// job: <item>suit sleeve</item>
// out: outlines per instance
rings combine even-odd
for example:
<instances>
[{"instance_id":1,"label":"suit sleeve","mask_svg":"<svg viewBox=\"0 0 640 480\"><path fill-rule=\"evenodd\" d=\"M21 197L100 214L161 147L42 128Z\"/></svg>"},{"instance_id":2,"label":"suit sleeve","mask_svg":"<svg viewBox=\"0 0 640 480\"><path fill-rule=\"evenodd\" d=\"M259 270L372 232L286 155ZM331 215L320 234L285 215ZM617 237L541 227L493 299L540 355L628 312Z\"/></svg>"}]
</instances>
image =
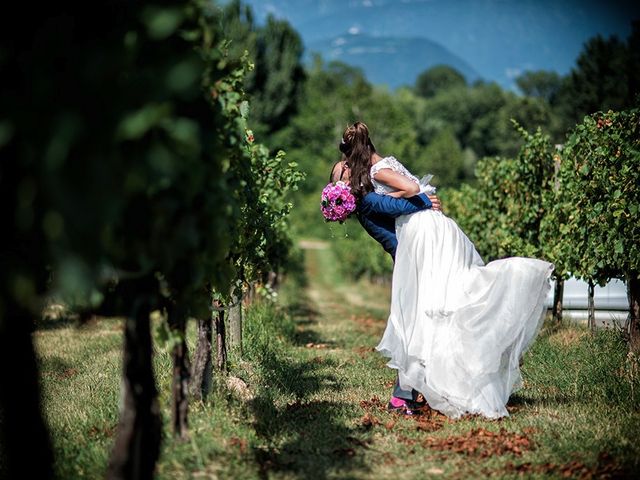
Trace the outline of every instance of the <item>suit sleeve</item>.
<instances>
[{"instance_id":1,"label":"suit sleeve","mask_svg":"<svg viewBox=\"0 0 640 480\"><path fill-rule=\"evenodd\" d=\"M396 198L385 195L382 195L371 192L364 196L359 205L360 212L365 215L372 214L383 214L395 218L402 215L414 213L421 210L431 208L432 204L427 195L423 193L409 198Z\"/></svg>"}]
</instances>

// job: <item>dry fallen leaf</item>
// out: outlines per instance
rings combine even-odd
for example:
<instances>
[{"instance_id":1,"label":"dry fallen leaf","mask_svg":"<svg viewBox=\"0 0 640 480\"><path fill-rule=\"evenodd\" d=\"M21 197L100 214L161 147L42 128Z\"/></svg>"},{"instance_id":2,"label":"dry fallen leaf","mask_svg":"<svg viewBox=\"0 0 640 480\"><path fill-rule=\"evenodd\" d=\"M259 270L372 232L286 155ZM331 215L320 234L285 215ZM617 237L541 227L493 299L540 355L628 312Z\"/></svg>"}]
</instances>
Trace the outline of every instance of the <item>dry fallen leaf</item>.
<instances>
[{"instance_id":1,"label":"dry fallen leaf","mask_svg":"<svg viewBox=\"0 0 640 480\"><path fill-rule=\"evenodd\" d=\"M361 418L360 423L363 427L369 428L373 426L381 424L380 423L380 421L375 417L368 412Z\"/></svg>"},{"instance_id":2,"label":"dry fallen leaf","mask_svg":"<svg viewBox=\"0 0 640 480\"><path fill-rule=\"evenodd\" d=\"M515 432L510 432L502 427L498 432L494 432L481 428L476 428L462 435L449 437L444 439L428 437L423 443L426 448L430 448L438 450L447 450L466 455L484 458L496 455L503 455L509 453L519 456L524 452L535 448L535 445L528 435Z\"/></svg>"}]
</instances>

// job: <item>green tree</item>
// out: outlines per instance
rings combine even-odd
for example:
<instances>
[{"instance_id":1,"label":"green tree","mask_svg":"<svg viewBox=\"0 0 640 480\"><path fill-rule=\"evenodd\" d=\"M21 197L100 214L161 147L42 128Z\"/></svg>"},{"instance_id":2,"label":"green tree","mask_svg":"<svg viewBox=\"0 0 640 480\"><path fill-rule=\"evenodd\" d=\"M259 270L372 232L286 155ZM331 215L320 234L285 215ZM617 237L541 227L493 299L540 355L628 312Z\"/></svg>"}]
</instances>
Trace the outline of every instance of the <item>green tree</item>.
<instances>
[{"instance_id":1,"label":"green tree","mask_svg":"<svg viewBox=\"0 0 640 480\"><path fill-rule=\"evenodd\" d=\"M627 40L627 49L628 53L627 68L627 78L629 82L629 94L631 97L626 107L638 107L640 104L640 19L637 19L632 22L632 30L630 35Z\"/></svg>"},{"instance_id":2,"label":"green tree","mask_svg":"<svg viewBox=\"0 0 640 480\"><path fill-rule=\"evenodd\" d=\"M233 0L221 8L221 27L226 39L230 41L228 47L228 59L238 60L245 51L249 51L249 58L255 67L245 75L244 89L252 104L250 121L256 134L271 146L279 146L271 140L272 134L287 125L292 115L296 112L300 91L304 82L304 71L302 64L303 45L299 34L284 20L279 20L269 15L264 26L255 25L251 8L242 4L239 0Z\"/></svg>"},{"instance_id":3,"label":"green tree","mask_svg":"<svg viewBox=\"0 0 640 480\"><path fill-rule=\"evenodd\" d=\"M428 69L420 74L417 78L415 86L415 90L417 94L425 98L430 98L442 91L456 87L467 86L466 78L454 68L446 65L438 65Z\"/></svg>"},{"instance_id":4,"label":"green tree","mask_svg":"<svg viewBox=\"0 0 640 480\"><path fill-rule=\"evenodd\" d=\"M550 104L553 104L559 91L562 86L562 78L558 73L551 71L540 70L538 71L524 71L516 80L516 84L524 96L539 98Z\"/></svg>"},{"instance_id":5,"label":"green tree","mask_svg":"<svg viewBox=\"0 0 640 480\"><path fill-rule=\"evenodd\" d=\"M479 157L497 154L495 147L485 141L484 136L480 133L495 126L498 113L508 100L506 93L496 84L481 84L471 87L457 87L442 91L426 101L416 112L416 126L419 140L422 145L428 145L441 128L450 128L460 143L462 148L471 147Z\"/></svg>"},{"instance_id":6,"label":"green tree","mask_svg":"<svg viewBox=\"0 0 640 480\"><path fill-rule=\"evenodd\" d=\"M258 28L254 20L253 11L250 5L245 5L239 0L232 0L222 6L216 6L217 10L218 25L215 27L220 30L222 36L227 42L225 56L227 60L237 60L241 58L246 51L250 52L251 60L255 61L255 55L258 33Z\"/></svg>"},{"instance_id":7,"label":"green tree","mask_svg":"<svg viewBox=\"0 0 640 480\"><path fill-rule=\"evenodd\" d=\"M547 127L551 120L551 111L547 104L540 99L525 97L519 97L509 92L504 92L503 97L504 102L498 110L490 111L476 119L469 134L468 143L472 149L482 155L496 155L513 157L517 155L526 138L520 132L513 128L513 119L527 130L534 130L541 126Z\"/></svg>"},{"instance_id":8,"label":"green tree","mask_svg":"<svg viewBox=\"0 0 640 480\"><path fill-rule=\"evenodd\" d=\"M266 25L258 31L255 55L255 68L252 75L248 76L246 89L251 98L252 107L251 118L253 123L267 134L272 133L283 128L297 108L298 98L304 77L304 73L301 62L303 47L302 41L298 33L285 21L276 19L270 15L267 19Z\"/></svg>"},{"instance_id":9,"label":"green tree","mask_svg":"<svg viewBox=\"0 0 640 480\"><path fill-rule=\"evenodd\" d=\"M442 129L426 147L423 155L425 159L426 170L434 175L433 184L437 186L444 186L451 187L456 186L467 177L467 171L465 167L465 154L461 148L459 143L451 131L447 129Z\"/></svg>"},{"instance_id":10,"label":"green tree","mask_svg":"<svg viewBox=\"0 0 640 480\"><path fill-rule=\"evenodd\" d=\"M636 21L632 23L632 32L626 43L613 36L606 39L598 35L586 42L575 67L565 81L557 99L559 112L566 118L568 128L582 120L583 116L597 111L620 110L637 106L640 92L640 62L638 54L640 43L640 22Z\"/></svg>"}]
</instances>

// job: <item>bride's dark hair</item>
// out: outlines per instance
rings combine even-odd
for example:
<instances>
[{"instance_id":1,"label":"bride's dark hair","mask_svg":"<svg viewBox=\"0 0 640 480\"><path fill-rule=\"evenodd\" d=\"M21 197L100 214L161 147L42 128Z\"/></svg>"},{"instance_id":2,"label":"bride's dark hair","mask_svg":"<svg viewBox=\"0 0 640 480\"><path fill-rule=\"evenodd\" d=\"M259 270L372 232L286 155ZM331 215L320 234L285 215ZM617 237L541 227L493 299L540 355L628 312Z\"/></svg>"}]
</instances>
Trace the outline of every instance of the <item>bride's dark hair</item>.
<instances>
[{"instance_id":1,"label":"bride's dark hair","mask_svg":"<svg viewBox=\"0 0 640 480\"><path fill-rule=\"evenodd\" d=\"M352 192L358 201L365 195L373 190L373 187L370 176L371 159L372 155L376 150L369 137L369 131L367 125L361 122L356 122L344 131L342 139L338 149L343 153L350 170L350 184Z\"/></svg>"}]
</instances>

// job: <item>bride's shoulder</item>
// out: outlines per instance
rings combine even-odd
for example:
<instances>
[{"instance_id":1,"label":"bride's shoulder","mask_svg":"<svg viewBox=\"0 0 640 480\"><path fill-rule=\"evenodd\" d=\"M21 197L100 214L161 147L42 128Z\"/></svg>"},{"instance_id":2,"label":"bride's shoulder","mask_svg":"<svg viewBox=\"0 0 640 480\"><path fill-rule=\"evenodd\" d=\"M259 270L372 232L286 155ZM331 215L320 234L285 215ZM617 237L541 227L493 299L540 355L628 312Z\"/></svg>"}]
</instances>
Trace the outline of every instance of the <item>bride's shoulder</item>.
<instances>
[{"instance_id":1,"label":"bride's shoulder","mask_svg":"<svg viewBox=\"0 0 640 480\"><path fill-rule=\"evenodd\" d=\"M371 171L376 172L381 169L386 168L390 168L395 170L399 164L396 158L392 156L387 156L382 158L371 166Z\"/></svg>"},{"instance_id":2,"label":"bride's shoulder","mask_svg":"<svg viewBox=\"0 0 640 480\"><path fill-rule=\"evenodd\" d=\"M403 165L393 156L388 156L383 158L389 165Z\"/></svg>"}]
</instances>

